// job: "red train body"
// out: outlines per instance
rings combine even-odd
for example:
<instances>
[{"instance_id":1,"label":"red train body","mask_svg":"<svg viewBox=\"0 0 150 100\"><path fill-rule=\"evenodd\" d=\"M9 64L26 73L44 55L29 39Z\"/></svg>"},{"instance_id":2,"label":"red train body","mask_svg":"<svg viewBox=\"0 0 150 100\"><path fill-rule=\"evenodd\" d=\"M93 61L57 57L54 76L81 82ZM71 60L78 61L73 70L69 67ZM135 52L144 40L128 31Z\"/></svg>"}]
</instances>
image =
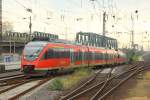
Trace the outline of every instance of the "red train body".
<instances>
[{"instance_id":1,"label":"red train body","mask_svg":"<svg viewBox=\"0 0 150 100\"><path fill-rule=\"evenodd\" d=\"M126 62L127 61L126 56L123 52L114 50L115 49L108 49L97 47L92 47L80 45L67 44L59 43L46 42L42 41L38 41L36 42L31 42L26 45L23 51L22 57L21 60L21 68L23 72L29 75L33 74L36 75L41 75L45 74L45 72L51 71L68 68L82 67L89 66L103 65L114 64L121 64Z\"/></svg>"}]
</instances>

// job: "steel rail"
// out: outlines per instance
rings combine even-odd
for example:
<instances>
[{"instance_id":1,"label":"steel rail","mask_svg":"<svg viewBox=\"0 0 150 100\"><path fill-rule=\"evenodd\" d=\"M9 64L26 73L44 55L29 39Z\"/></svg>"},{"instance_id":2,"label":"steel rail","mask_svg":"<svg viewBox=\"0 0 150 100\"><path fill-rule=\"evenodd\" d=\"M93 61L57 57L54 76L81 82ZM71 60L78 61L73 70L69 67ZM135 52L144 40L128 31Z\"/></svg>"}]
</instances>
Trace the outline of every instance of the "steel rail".
<instances>
[{"instance_id":1,"label":"steel rail","mask_svg":"<svg viewBox=\"0 0 150 100\"><path fill-rule=\"evenodd\" d=\"M96 77L101 71L99 71L95 76L95 77L93 77L90 79L85 83L80 86L68 94L64 96L61 96L60 100L65 100L75 94L79 91L80 91L80 89L91 83ZM137 65L141 62L137 62L135 64ZM131 67L135 66L136 65L131 65Z\"/></svg>"},{"instance_id":2,"label":"steel rail","mask_svg":"<svg viewBox=\"0 0 150 100\"><path fill-rule=\"evenodd\" d=\"M23 75L23 73L19 73L19 74L12 75L8 75L0 77L0 79L5 78L16 76L21 75ZM9 72L8 74L10 74ZM2 74L3 74L3 73L2 72ZM6 74L6 73L5 72L5 74Z\"/></svg>"},{"instance_id":3,"label":"steel rail","mask_svg":"<svg viewBox=\"0 0 150 100\"><path fill-rule=\"evenodd\" d=\"M24 95L27 93L28 93L34 89L40 86L51 79L52 78L47 78L41 81L37 84L26 90L18 94L13 97L12 97L7 100L15 100Z\"/></svg>"},{"instance_id":4,"label":"steel rail","mask_svg":"<svg viewBox=\"0 0 150 100\"><path fill-rule=\"evenodd\" d=\"M69 98L68 100L72 100L80 96L81 95L86 93L93 89L94 89L103 84L107 81L105 80L101 82L83 91L78 93L75 95ZM123 75L134 70L135 70L135 69L138 65L137 63L136 65L132 65L134 66L130 68L126 71L118 75L114 76L107 80L108 82Z\"/></svg>"},{"instance_id":5,"label":"steel rail","mask_svg":"<svg viewBox=\"0 0 150 100\"><path fill-rule=\"evenodd\" d=\"M93 74L95 75L86 82L79 87L74 90L68 94L64 96L61 97L60 100L65 100L69 97L76 93L76 92L80 91L80 89L86 86L92 82L94 80L95 80L99 73L100 73L104 70L100 70L95 74Z\"/></svg>"},{"instance_id":6,"label":"steel rail","mask_svg":"<svg viewBox=\"0 0 150 100\"><path fill-rule=\"evenodd\" d=\"M20 74L19 75L15 75L6 77L0 78L0 82L1 82L13 79L24 77L26 75Z\"/></svg>"},{"instance_id":7,"label":"steel rail","mask_svg":"<svg viewBox=\"0 0 150 100\"><path fill-rule=\"evenodd\" d=\"M0 95L1 94L8 91L13 89L24 84L31 82L33 80L27 80L29 81L21 82L19 83L10 87L0 91Z\"/></svg>"},{"instance_id":8,"label":"steel rail","mask_svg":"<svg viewBox=\"0 0 150 100\"><path fill-rule=\"evenodd\" d=\"M0 82L0 87L8 86L16 84L23 82L22 80L12 80L14 81L9 81L1 83Z\"/></svg>"},{"instance_id":9,"label":"steel rail","mask_svg":"<svg viewBox=\"0 0 150 100\"><path fill-rule=\"evenodd\" d=\"M96 99L98 96L104 89L109 82L108 80L111 78L111 73L112 75L113 67L108 74L106 81L105 81L99 90L94 96L89 99L92 100L96 100Z\"/></svg>"},{"instance_id":10,"label":"steel rail","mask_svg":"<svg viewBox=\"0 0 150 100\"><path fill-rule=\"evenodd\" d=\"M116 86L112 88L100 97L98 100L104 100L102 99L106 98L106 96L108 96L110 94L116 89L128 80L132 77L140 72L141 72L147 69L150 69L149 65L150 66L150 64L148 65L146 65L142 67L139 68L129 75L124 79L120 81L117 85L114 85Z\"/></svg>"}]
</instances>

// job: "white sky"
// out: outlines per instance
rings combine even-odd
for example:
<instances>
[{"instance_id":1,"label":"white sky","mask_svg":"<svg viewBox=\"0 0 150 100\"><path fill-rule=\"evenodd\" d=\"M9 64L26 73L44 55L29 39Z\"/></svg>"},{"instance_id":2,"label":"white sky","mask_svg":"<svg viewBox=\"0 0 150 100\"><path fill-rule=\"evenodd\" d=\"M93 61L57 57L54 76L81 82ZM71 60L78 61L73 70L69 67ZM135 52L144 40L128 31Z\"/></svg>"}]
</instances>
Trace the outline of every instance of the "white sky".
<instances>
[{"instance_id":1,"label":"white sky","mask_svg":"<svg viewBox=\"0 0 150 100\"><path fill-rule=\"evenodd\" d=\"M119 42L121 47L124 46L124 47L129 45L130 41L131 26L131 14L133 15L134 21L134 30L136 35L135 42L141 45L142 37L141 33L144 33L145 38L145 41L149 39L150 41L150 34L148 38L147 36L148 36L145 32L150 32L150 0L96 0L94 4L89 0L2 0L2 9L3 21L8 21L12 22L14 27L14 31L25 32L29 32L29 18L30 14L32 17L32 21L33 25L32 30L35 31L47 32L57 34L65 38L72 39L74 38L76 32L82 31L87 32L93 32L102 33L102 14L104 9L106 11L108 15L107 19L106 30L110 33L115 33L113 34L106 34L109 36L117 38ZM25 9L25 8L16 2L17 1L23 5L27 8L31 8L33 10L33 14L28 13ZM146 41L144 43L145 49L148 45ZM115 34L117 32L123 32L121 35ZM82 20L77 21L76 18L82 18ZM138 10L138 14L135 14L135 10ZM64 20L61 19L62 14L64 16ZM115 15L115 21L113 17L111 16ZM47 17L52 18L48 20ZM116 27L112 27L113 24ZM28 19L23 19L23 18L27 18Z\"/></svg>"}]
</instances>

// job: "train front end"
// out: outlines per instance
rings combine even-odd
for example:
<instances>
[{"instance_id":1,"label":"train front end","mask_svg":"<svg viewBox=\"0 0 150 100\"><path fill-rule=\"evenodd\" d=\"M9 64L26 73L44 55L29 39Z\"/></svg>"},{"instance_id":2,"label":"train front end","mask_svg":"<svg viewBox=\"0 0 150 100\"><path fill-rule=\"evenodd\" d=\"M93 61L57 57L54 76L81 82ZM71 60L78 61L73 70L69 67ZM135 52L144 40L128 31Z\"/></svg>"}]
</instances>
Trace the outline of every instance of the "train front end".
<instances>
[{"instance_id":1,"label":"train front end","mask_svg":"<svg viewBox=\"0 0 150 100\"><path fill-rule=\"evenodd\" d=\"M43 74L39 72L38 73L35 69L38 67L38 63L40 59L40 55L41 56L44 49L47 44L47 42L39 41L41 42L29 42L25 47L22 54L21 61L21 70L25 73L23 74L29 75L33 75L31 76Z\"/></svg>"}]
</instances>

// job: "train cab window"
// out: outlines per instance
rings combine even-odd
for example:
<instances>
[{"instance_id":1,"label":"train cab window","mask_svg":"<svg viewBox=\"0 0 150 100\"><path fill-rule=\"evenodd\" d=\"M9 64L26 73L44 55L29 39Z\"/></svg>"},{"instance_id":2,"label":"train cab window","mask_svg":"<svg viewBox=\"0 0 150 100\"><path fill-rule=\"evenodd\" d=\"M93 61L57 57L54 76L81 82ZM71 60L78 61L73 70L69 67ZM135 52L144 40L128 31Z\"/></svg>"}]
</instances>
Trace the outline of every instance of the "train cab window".
<instances>
[{"instance_id":1,"label":"train cab window","mask_svg":"<svg viewBox=\"0 0 150 100\"><path fill-rule=\"evenodd\" d=\"M26 60L32 61L36 59L36 57L37 59L39 55L43 49L43 47L41 46L33 46L29 44L28 43L26 47L25 45L24 52L24 56Z\"/></svg>"}]
</instances>

